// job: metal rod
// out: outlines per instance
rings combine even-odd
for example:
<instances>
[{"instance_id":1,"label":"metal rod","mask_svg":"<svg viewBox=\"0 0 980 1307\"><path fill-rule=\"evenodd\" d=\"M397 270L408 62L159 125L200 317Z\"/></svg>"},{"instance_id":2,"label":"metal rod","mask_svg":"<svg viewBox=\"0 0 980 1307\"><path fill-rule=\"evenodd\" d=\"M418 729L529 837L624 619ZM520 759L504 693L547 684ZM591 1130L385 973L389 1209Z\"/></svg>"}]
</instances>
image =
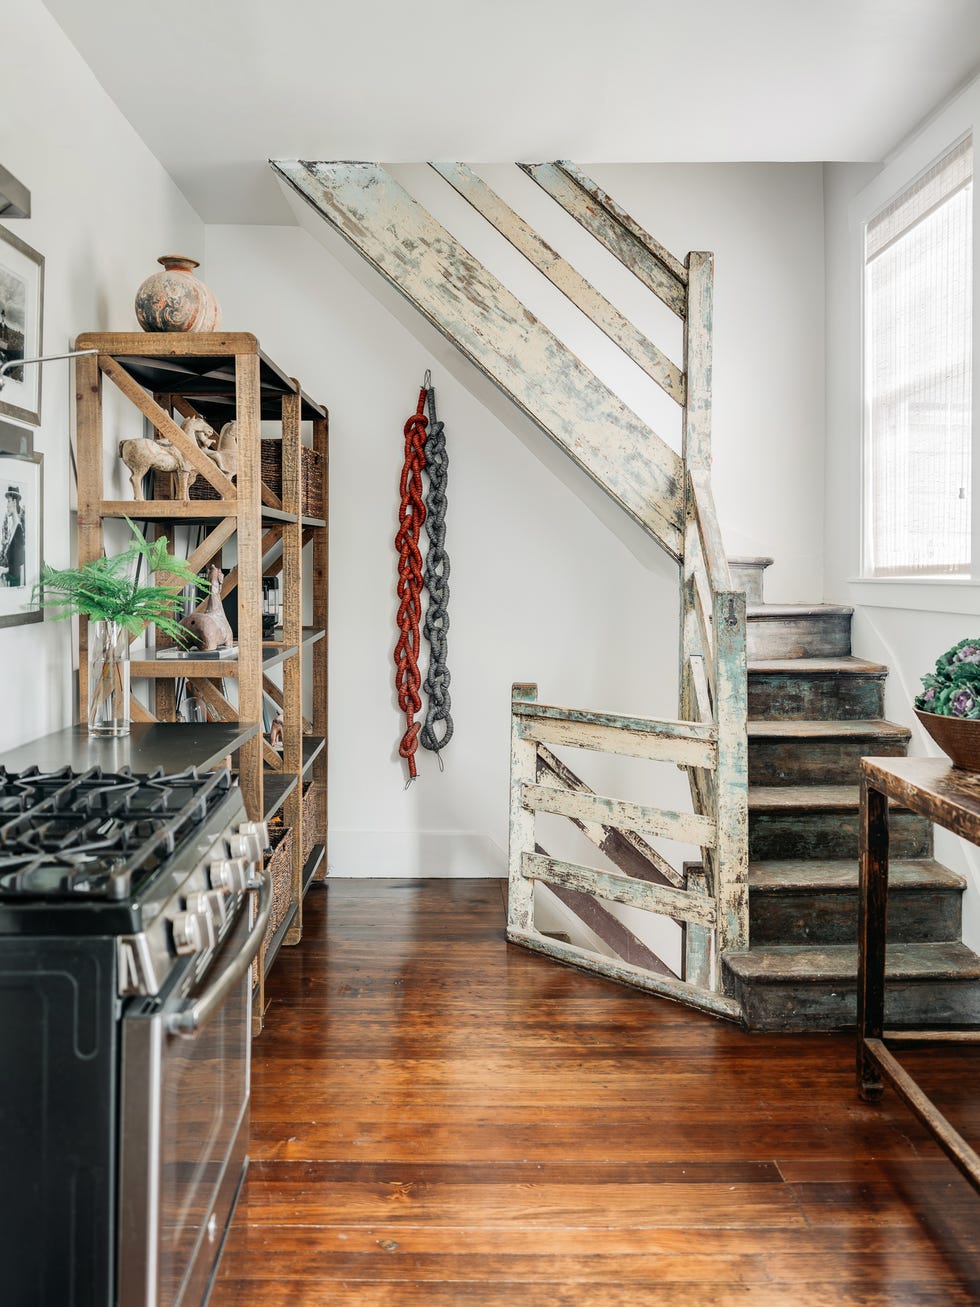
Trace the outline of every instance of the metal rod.
<instances>
[{"instance_id":1,"label":"metal rod","mask_svg":"<svg viewBox=\"0 0 980 1307\"><path fill-rule=\"evenodd\" d=\"M11 360L0 366L0 391L5 384L7 379L6 374L11 370L29 365L38 364L49 361L68 359L97 354L98 350L93 348L60 354L49 355L32 358Z\"/></svg>"}]
</instances>

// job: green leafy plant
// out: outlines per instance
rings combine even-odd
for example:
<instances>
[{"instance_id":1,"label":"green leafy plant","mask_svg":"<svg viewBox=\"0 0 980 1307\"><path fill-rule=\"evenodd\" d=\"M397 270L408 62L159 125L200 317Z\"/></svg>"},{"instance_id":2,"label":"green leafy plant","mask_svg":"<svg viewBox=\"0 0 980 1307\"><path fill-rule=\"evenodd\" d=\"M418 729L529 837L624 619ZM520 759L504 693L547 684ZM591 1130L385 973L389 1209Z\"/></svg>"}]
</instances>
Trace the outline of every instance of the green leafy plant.
<instances>
[{"instance_id":1,"label":"green leafy plant","mask_svg":"<svg viewBox=\"0 0 980 1307\"><path fill-rule=\"evenodd\" d=\"M980 637L963 639L944 653L936 662L935 671L922 676L923 691L915 700L915 707L922 711L939 715L969 719L980 719Z\"/></svg>"},{"instance_id":2,"label":"green leafy plant","mask_svg":"<svg viewBox=\"0 0 980 1307\"><path fill-rule=\"evenodd\" d=\"M77 568L56 569L44 564L36 593L36 601L51 610L55 621L82 614L91 620L115 623L137 636L151 622L180 644L186 644L188 633L176 619L180 591L174 587L138 583L140 568L144 563L147 575L165 572L183 585L192 584L203 597L211 590L209 582L190 569L186 562L168 553L166 538L150 544L134 522L126 518L135 539L127 550L112 557L101 557Z\"/></svg>"}]
</instances>

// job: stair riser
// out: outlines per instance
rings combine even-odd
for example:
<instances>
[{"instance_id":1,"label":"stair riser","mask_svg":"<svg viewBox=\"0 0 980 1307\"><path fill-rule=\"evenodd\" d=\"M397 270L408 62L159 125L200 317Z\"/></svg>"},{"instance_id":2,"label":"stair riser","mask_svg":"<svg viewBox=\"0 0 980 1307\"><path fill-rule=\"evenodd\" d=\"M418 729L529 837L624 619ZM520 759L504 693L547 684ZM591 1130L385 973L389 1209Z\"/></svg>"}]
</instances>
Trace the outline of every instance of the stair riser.
<instances>
[{"instance_id":1,"label":"stair riser","mask_svg":"<svg viewBox=\"0 0 980 1307\"><path fill-rule=\"evenodd\" d=\"M884 679L879 677L785 674L767 674L750 672L748 679L748 715L750 720L839 720L872 719L884 716Z\"/></svg>"},{"instance_id":2,"label":"stair riser","mask_svg":"<svg viewBox=\"0 0 980 1307\"><path fill-rule=\"evenodd\" d=\"M818 785L835 785L857 783L860 775L860 759L865 756L903 756L907 750L907 741L902 737L887 736L883 738L870 735L835 739L769 739L749 740L748 769L749 784L767 786L813 784Z\"/></svg>"},{"instance_id":3,"label":"stair riser","mask_svg":"<svg viewBox=\"0 0 980 1307\"><path fill-rule=\"evenodd\" d=\"M801 657L841 657L850 655L850 614L822 613L806 616L763 619L750 615L747 621L747 656L749 660L779 659Z\"/></svg>"},{"instance_id":4,"label":"stair riser","mask_svg":"<svg viewBox=\"0 0 980 1307\"><path fill-rule=\"evenodd\" d=\"M749 813L749 860L858 858L859 818L856 812ZM896 858L930 857L932 853L932 829L929 822L916 814L899 812L890 814L890 854Z\"/></svg>"},{"instance_id":5,"label":"stair riser","mask_svg":"<svg viewBox=\"0 0 980 1307\"><path fill-rule=\"evenodd\" d=\"M857 892L847 890L793 894L774 894L750 890L750 938L752 946L777 945L822 945L855 944L857 940ZM961 934L961 891L950 889L892 889L889 894L888 913L888 939L894 942L921 943L958 940Z\"/></svg>"},{"instance_id":6,"label":"stair riser","mask_svg":"<svg viewBox=\"0 0 980 1307\"><path fill-rule=\"evenodd\" d=\"M764 573L771 560L767 560L755 563L740 563L729 559L729 567L734 589L745 592L747 605L761 605L764 601L763 591L764 585Z\"/></svg>"},{"instance_id":7,"label":"stair riser","mask_svg":"<svg viewBox=\"0 0 980 1307\"><path fill-rule=\"evenodd\" d=\"M856 1027L856 983L852 980L832 985L816 985L797 978L792 984L752 984L733 978L725 968L726 985L742 1005L744 1023L752 1030L790 1032L852 1030ZM894 981L886 984L885 1025L918 1025L928 1027L974 1023L980 1007L980 981L923 980L919 981Z\"/></svg>"}]
</instances>

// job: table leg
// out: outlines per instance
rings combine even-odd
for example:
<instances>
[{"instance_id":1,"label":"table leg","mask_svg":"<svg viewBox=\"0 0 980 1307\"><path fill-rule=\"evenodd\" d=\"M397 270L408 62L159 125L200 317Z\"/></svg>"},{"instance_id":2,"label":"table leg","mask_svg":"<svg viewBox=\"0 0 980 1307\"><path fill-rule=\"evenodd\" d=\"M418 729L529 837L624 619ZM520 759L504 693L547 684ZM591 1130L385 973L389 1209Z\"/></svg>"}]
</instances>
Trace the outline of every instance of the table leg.
<instances>
[{"instance_id":1,"label":"table leg","mask_svg":"<svg viewBox=\"0 0 980 1307\"><path fill-rule=\"evenodd\" d=\"M888 806L886 797L862 779L860 826L860 869L858 915L857 1042L857 1075L859 1096L866 1101L877 1101L883 1092L883 1082L877 1067L869 1055L864 1042L868 1039L882 1039L884 1023L884 983L887 913L888 861Z\"/></svg>"}]
</instances>

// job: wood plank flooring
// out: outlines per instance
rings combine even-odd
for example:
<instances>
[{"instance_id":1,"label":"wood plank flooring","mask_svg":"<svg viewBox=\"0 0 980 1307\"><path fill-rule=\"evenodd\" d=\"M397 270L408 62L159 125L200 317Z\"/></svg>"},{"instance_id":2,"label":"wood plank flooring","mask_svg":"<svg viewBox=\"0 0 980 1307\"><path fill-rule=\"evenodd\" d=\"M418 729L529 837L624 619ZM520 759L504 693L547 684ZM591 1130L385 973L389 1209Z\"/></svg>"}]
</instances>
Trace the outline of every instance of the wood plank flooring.
<instances>
[{"instance_id":1,"label":"wood plank flooring","mask_svg":"<svg viewBox=\"0 0 980 1307\"><path fill-rule=\"evenodd\" d=\"M481 1307L680 1306L825 1307L980 1303L980 1200L891 1092L874 1108L855 1097L852 1039L825 1035L750 1035L729 1024L576 972L505 943L501 881L337 881L307 896L302 945L281 951L268 985L267 1027L254 1047L251 1165L210 1307ZM916 1049L914 1071L970 1139L980 1139L980 1052L957 1048L955 1054Z\"/></svg>"}]
</instances>

